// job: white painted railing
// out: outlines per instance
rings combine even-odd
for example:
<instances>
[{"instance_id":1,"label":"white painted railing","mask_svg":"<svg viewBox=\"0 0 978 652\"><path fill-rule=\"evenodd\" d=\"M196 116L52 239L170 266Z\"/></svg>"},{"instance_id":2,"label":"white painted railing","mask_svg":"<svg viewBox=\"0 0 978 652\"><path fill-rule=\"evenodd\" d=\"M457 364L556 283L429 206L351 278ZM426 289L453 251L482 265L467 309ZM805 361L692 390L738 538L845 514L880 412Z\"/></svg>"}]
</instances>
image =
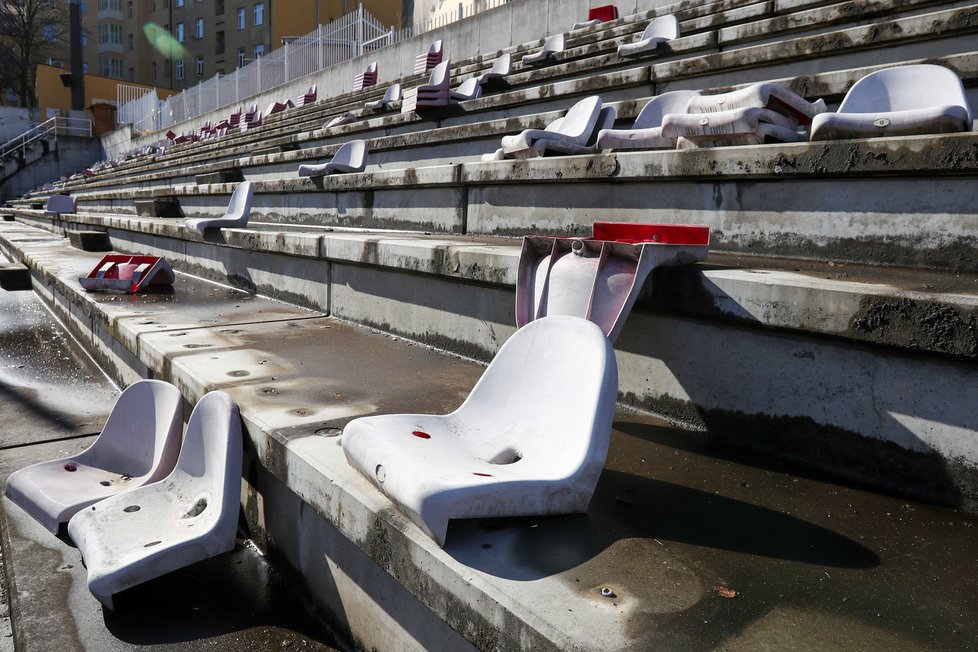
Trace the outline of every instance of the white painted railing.
<instances>
[{"instance_id":1,"label":"white painted railing","mask_svg":"<svg viewBox=\"0 0 978 652\"><path fill-rule=\"evenodd\" d=\"M23 157L38 141L60 135L67 135L87 137L92 137L92 122L89 118L53 117L30 129L0 146L0 160L9 157Z\"/></svg>"}]
</instances>

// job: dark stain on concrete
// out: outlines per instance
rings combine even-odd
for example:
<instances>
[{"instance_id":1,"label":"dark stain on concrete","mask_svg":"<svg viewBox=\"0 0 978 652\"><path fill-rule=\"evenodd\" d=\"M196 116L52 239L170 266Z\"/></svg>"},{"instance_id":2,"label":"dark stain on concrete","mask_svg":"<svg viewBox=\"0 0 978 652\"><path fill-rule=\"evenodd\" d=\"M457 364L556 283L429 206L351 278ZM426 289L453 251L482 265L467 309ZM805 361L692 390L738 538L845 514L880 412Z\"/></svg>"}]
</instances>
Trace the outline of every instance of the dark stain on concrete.
<instances>
[{"instance_id":1,"label":"dark stain on concrete","mask_svg":"<svg viewBox=\"0 0 978 652\"><path fill-rule=\"evenodd\" d=\"M964 309L937 302L902 298L872 297L864 300L859 311L851 321L848 334L854 338L875 343L894 344L912 349L940 352L972 359L978 358L978 311Z\"/></svg>"}]
</instances>

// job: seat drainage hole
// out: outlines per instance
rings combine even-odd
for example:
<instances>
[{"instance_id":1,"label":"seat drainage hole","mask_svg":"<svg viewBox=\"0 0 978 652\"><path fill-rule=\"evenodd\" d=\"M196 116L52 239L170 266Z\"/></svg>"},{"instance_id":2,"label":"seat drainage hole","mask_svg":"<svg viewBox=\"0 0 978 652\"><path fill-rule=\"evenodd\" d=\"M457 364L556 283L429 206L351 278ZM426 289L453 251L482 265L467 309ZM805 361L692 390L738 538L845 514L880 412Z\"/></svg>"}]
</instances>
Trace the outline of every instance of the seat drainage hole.
<instances>
[{"instance_id":1,"label":"seat drainage hole","mask_svg":"<svg viewBox=\"0 0 978 652\"><path fill-rule=\"evenodd\" d=\"M77 470L77 466L72 463L68 463L64 465L64 470L68 472L74 472Z\"/></svg>"},{"instance_id":2,"label":"seat drainage hole","mask_svg":"<svg viewBox=\"0 0 978 652\"><path fill-rule=\"evenodd\" d=\"M378 464L375 469L375 475L378 481L382 483L386 480L386 471L382 464Z\"/></svg>"},{"instance_id":3,"label":"seat drainage hole","mask_svg":"<svg viewBox=\"0 0 978 652\"><path fill-rule=\"evenodd\" d=\"M419 438L424 439L430 439L431 435L430 434L423 431L417 430L412 432L412 435Z\"/></svg>"},{"instance_id":4,"label":"seat drainage hole","mask_svg":"<svg viewBox=\"0 0 978 652\"><path fill-rule=\"evenodd\" d=\"M158 540L154 541L152 541L148 543L144 544L144 547L148 547L147 548L155 546L160 544L162 542Z\"/></svg>"},{"instance_id":5,"label":"seat drainage hole","mask_svg":"<svg viewBox=\"0 0 978 652\"><path fill-rule=\"evenodd\" d=\"M123 511L128 513L132 513L136 512L140 510L140 506L136 505L132 505L124 508Z\"/></svg>"},{"instance_id":6,"label":"seat drainage hole","mask_svg":"<svg viewBox=\"0 0 978 652\"><path fill-rule=\"evenodd\" d=\"M99 484L103 486L109 486L112 484L108 481L104 480L99 482Z\"/></svg>"},{"instance_id":7,"label":"seat drainage hole","mask_svg":"<svg viewBox=\"0 0 978 652\"><path fill-rule=\"evenodd\" d=\"M516 463L522 459L522 453L512 447L501 451L489 460L490 464L501 465L506 465Z\"/></svg>"},{"instance_id":8,"label":"seat drainage hole","mask_svg":"<svg viewBox=\"0 0 978 652\"><path fill-rule=\"evenodd\" d=\"M249 371L243 370L235 370L227 373L227 375L234 377L242 377L250 375Z\"/></svg>"},{"instance_id":9,"label":"seat drainage hole","mask_svg":"<svg viewBox=\"0 0 978 652\"><path fill-rule=\"evenodd\" d=\"M476 472L472 475L483 477L494 477L490 474L478 472Z\"/></svg>"},{"instance_id":10,"label":"seat drainage hole","mask_svg":"<svg viewBox=\"0 0 978 652\"><path fill-rule=\"evenodd\" d=\"M187 512L186 516L190 518L195 517L199 515L207 508L208 502L206 498L200 498Z\"/></svg>"}]
</instances>

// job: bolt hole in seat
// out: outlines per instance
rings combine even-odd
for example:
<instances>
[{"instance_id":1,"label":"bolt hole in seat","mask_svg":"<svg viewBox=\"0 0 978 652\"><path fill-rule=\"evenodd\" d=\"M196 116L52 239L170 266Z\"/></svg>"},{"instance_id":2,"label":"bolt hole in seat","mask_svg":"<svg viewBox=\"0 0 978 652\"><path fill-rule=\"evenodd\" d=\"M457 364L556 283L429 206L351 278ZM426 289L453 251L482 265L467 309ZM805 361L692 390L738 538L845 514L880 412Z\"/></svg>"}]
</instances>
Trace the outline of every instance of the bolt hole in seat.
<instances>
[{"instance_id":1,"label":"bolt hole in seat","mask_svg":"<svg viewBox=\"0 0 978 652\"><path fill-rule=\"evenodd\" d=\"M107 499L77 513L68 523L68 534L78 547L88 568L88 585L94 596L110 610L114 607L113 596L123 590L178 569L233 549L239 511L242 459L241 423L237 406L227 394L217 391L204 395L191 414L183 447L173 471L162 480Z\"/></svg>"},{"instance_id":2,"label":"bolt hole in seat","mask_svg":"<svg viewBox=\"0 0 978 652\"><path fill-rule=\"evenodd\" d=\"M441 546L445 543L449 519L575 513L585 513L606 457L617 394L617 367L611 344L597 325L578 316L562 315L539 319L518 330L503 346L462 405L449 415L401 414L354 419L344 430L342 444L347 460Z\"/></svg>"},{"instance_id":3,"label":"bolt hole in seat","mask_svg":"<svg viewBox=\"0 0 978 652\"><path fill-rule=\"evenodd\" d=\"M171 384L156 380L140 380L128 387L119 397L108 418L102 432L89 448L74 456L38 463L15 472L7 479L6 496L54 534L58 532L60 524L65 523L77 512L110 496L160 480L172 471L179 452L182 429L182 399L178 390Z\"/></svg>"},{"instance_id":4,"label":"bolt hole in seat","mask_svg":"<svg viewBox=\"0 0 978 652\"><path fill-rule=\"evenodd\" d=\"M874 72L858 80L848 92L836 113L822 113L813 118L810 140L821 140L961 132L971 131L973 127L973 116L963 85L955 72L939 65L921 64L890 68Z\"/></svg>"}]
</instances>

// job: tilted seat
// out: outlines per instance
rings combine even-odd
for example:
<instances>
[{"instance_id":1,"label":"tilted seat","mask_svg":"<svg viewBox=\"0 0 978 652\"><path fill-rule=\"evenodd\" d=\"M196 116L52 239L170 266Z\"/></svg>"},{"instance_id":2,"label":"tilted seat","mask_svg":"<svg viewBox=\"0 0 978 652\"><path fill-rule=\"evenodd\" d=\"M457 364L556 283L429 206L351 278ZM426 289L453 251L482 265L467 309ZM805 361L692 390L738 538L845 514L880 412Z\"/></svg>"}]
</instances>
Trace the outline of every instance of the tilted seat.
<instances>
[{"instance_id":1,"label":"tilted seat","mask_svg":"<svg viewBox=\"0 0 978 652\"><path fill-rule=\"evenodd\" d=\"M345 143L338 149L330 162L316 165L304 164L299 166L298 175L302 177L311 177L328 175L338 172L342 173L361 172L365 169L368 150L366 140L358 139Z\"/></svg>"},{"instance_id":2,"label":"tilted seat","mask_svg":"<svg viewBox=\"0 0 978 652\"><path fill-rule=\"evenodd\" d=\"M625 58L643 56L656 50L659 44L679 38L680 30L678 19L672 14L658 17L651 21L635 43L623 43L618 48L619 56Z\"/></svg>"},{"instance_id":3,"label":"tilted seat","mask_svg":"<svg viewBox=\"0 0 978 652\"><path fill-rule=\"evenodd\" d=\"M584 145L592 134L602 106L601 96L591 96L578 102L568 110L565 116L551 124L545 129L528 129L516 135L504 136L501 141L503 155L510 157L523 158L539 156L542 150L533 146L540 139L561 140L571 144Z\"/></svg>"},{"instance_id":4,"label":"tilted seat","mask_svg":"<svg viewBox=\"0 0 978 652\"><path fill-rule=\"evenodd\" d=\"M960 79L952 70L939 65L921 64L885 69L869 74L855 83L846 95L836 113L824 113L817 116L812 124L810 138L814 140L857 138L971 131L973 127L973 115Z\"/></svg>"},{"instance_id":5,"label":"tilted seat","mask_svg":"<svg viewBox=\"0 0 978 652\"><path fill-rule=\"evenodd\" d=\"M751 107L768 109L795 120L799 124L806 125L811 123L813 118L827 109L823 99L812 102L784 87L773 83L761 82L727 93L708 95L699 95L690 98L685 112L690 114L701 113L713 113Z\"/></svg>"},{"instance_id":6,"label":"tilted seat","mask_svg":"<svg viewBox=\"0 0 978 652\"><path fill-rule=\"evenodd\" d=\"M521 61L523 66L540 65L549 62L555 53L563 51L565 47L565 39L564 34L551 35L545 40L541 50L533 54L529 54L524 56Z\"/></svg>"},{"instance_id":7,"label":"tilted seat","mask_svg":"<svg viewBox=\"0 0 978 652\"><path fill-rule=\"evenodd\" d=\"M450 99L457 102L475 99L481 96L482 92L482 87L478 77L472 77L460 84L459 87L450 93Z\"/></svg>"},{"instance_id":8,"label":"tilted seat","mask_svg":"<svg viewBox=\"0 0 978 652\"><path fill-rule=\"evenodd\" d=\"M593 127L591 134L583 144L567 141L562 139L544 138L539 139L534 143L534 147L542 157L550 152L567 155L594 153L598 151L597 138L600 131L613 127L616 119L617 111L613 106L603 106L600 111Z\"/></svg>"},{"instance_id":9,"label":"tilted seat","mask_svg":"<svg viewBox=\"0 0 978 652\"><path fill-rule=\"evenodd\" d=\"M685 112L687 103L693 96L698 95L698 91L683 90L664 93L649 100L640 112L630 129L617 129L613 128L603 129L598 134L597 149L651 149L672 148L676 147L676 137L663 135L662 123L665 115Z\"/></svg>"},{"instance_id":10,"label":"tilted seat","mask_svg":"<svg viewBox=\"0 0 978 652\"><path fill-rule=\"evenodd\" d=\"M485 86L491 86L500 82L510 74L512 66L512 57L510 53L503 53L494 61L493 65L489 71L479 76L479 84Z\"/></svg>"},{"instance_id":11,"label":"tilted seat","mask_svg":"<svg viewBox=\"0 0 978 652\"><path fill-rule=\"evenodd\" d=\"M250 212L254 189L251 181L242 181L235 189L231 196L227 210L223 217L207 218L196 218L186 220L185 227L202 235L206 229L233 227L242 227L246 226Z\"/></svg>"},{"instance_id":12,"label":"tilted seat","mask_svg":"<svg viewBox=\"0 0 978 652\"><path fill-rule=\"evenodd\" d=\"M227 394L217 391L204 395L191 414L184 443L175 467L163 480L105 500L77 513L68 523L68 533L80 551L88 571L88 586L95 597L110 610L114 607L113 596L120 591L232 549L237 526L240 501L242 461L241 422L237 406Z\"/></svg>"},{"instance_id":13,"label":"tilted seat","mask_svg":"<svg viewBox=\"0 0 978 652\"><path fill-rule=\"evenodd\" d=\"M797 142L805 138L797 130L797 123L793 118L789 118L769 109L754 107L746 107L708 114L670 114L664 117L662 131L665 137L677 139L677 144L682 150L705 146L759 144L770 142Z\"/></svg>"},{"instance_id":14,"label":"tilted seat","mask_svg":"<svg viewBox=\"0 0 978 652\"><path fill-rule=\"evenodd\" d=\"M180 392L171 384L156 380L140 380L129 386L118 398L99 437L84 451L76 455L35 464L14 472L7 480L6 495L52 533L58 533L60 523L65 523L77 512L109 497L161 479L172 471L179 452L182 430L182 398Z\"/></svg>"},{"instance_id":15,"label":"tilted seat","mask_svg":"<svg viewBox=\"0 0 978 652\"><path fill-rule=\"evenodd\" d=\"M358 117L352 112L349 111L345 113L334 117L325 123L322 127L324 129L329 129L338 126L352 123L357 121Z\"/></svg>"},{"instance_id":16,"label":"tilted seat","mask_svg":"<svg viewBox=\"0 0 978 652\"><path fill-rule=\"evenodd\" d=\"M364 107L369 110L385 110L389 109L392 103L400 101L402 98L401 83L395 83L387 88L382 98L378 100L370 101L365 103Z\"/></svg>"},{"instance_id":17,"label":"tilted seat","mask_svg":"<svg viewBox=\"0 0 978 652\"><path fill-rule=\"evenodd\" d=\"M449 519L576 513L585 513L606 457L617 392L617 367L611 344L597 325L578 317L563 315L536 320L515 333L502 347L460 408L447 415L388 415L355 419L344 430L342 445L348 461L396 504L398 508L439 544L444 546Z\"/></svg>"}]
</instances>

